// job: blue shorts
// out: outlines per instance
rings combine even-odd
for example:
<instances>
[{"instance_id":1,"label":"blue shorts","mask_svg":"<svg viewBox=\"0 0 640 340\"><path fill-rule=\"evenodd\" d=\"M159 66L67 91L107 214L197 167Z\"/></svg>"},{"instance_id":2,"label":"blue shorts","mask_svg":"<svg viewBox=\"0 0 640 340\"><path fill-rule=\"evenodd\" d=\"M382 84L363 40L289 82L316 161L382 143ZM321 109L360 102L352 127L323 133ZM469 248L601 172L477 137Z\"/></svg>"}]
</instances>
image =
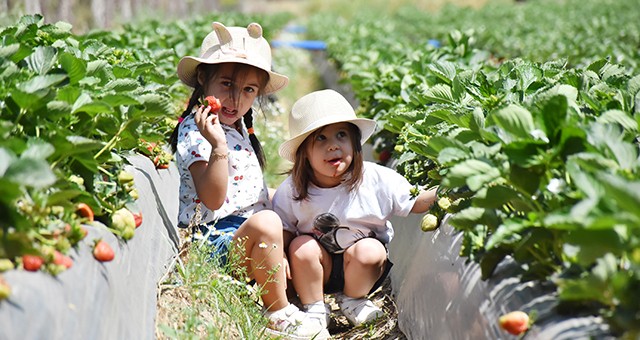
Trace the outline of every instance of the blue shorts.
<instances>
[{"instance_id":1,"label":"blue shorts","mask_svg":"<svg viewBox=\"0 0 640 340\"><path fill-rule=\"evenodd\" d=\"M206 238L208 243L212 248L211 257L219 260L220 265L223 266L227 264L227 255L230 242L233 238L235 232L239 229L240 225L245 222L247 218L234 215L230 215L205 225L199 225L197 230L195 230L192 239L196 239L195 233L199 232Z\"/></svg>"}]
</instances>

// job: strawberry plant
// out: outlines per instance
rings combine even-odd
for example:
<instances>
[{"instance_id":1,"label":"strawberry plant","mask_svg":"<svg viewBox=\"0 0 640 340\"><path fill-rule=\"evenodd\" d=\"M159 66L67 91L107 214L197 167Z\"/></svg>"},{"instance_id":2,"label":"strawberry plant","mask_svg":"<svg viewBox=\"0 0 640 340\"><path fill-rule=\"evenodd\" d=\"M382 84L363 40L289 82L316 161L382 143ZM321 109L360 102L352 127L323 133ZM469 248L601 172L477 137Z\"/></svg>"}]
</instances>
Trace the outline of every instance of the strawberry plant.
<instances>
[{"instance_id":1,"label":"strawberry plant","mask_svg":"<svg viewBox=\"0 0 640 340\"><path fill-rule=\"evenodd\" d=\"M461 255L480 264L483 278L488 279L503 260L510 256L519 266L521 280L555 283L561 304L580 307L581 312L604 315L616 334L637 334L640 295L635 291L640 281L638 215L640 175L638 100L640 93L640 76L637 72L637 55L638 29L615 15L638 16L638 9L632 1L609 2L611 11L601 12L602 4L596 1L559 3L542 1L520 6L490 6L477 12L447 7L439 16L405 8L382 19L363 10L355 20L341 21L322 15L314 17L310 29L312 37L327 40L330 58L334 58L361 104L361 115L375 119L384 127L383 142L396 145L397 170L419 186L439 185L441 196L448 199L436 208L452 214L448 222L463 234ZM594 19L581 21L567 20L571 33L546 32L541 26L568 31L568 27L544 24L558 18L558 12ZM440 38L441 46L411 43L426 38ZM533 25L544 35L531 42ZM551 52L566 58L547 59ZM537 20L512 20L529 15ZM394 32L392 38L379 32ZM487 27L481 30L465 29Z\"/></svg>"}]
</instances>

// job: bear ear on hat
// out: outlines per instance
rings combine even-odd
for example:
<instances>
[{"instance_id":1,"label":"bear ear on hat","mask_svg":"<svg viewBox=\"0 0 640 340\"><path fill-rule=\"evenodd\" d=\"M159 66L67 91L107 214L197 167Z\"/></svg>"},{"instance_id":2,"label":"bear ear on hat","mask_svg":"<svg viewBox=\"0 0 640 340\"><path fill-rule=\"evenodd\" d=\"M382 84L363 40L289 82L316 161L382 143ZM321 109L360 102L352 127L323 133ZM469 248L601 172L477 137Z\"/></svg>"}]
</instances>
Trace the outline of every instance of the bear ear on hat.
<instances>
[{"instance_id":1,"label":"bear ear on hat","mask_svg":"<svg viewBox=\"0 0 640 340\"><path fill-rule=\"evenodd\" d=\"M255 22L248 25L247 30L250 37L254 38L258 38L262 37L263 33L262 27L257 23L256 24Z\"/></svg>"},{"instance_id":2,"label":"bear ear on hat","mask_svg":"<svg viewBox=\"0 0 640 340\"><path fill-rule=\"evenodd\" d=\"M218 38L220 45L228 44L232 39L231 33L228 30L222 23L218 22L213 22L212 26Z\"/></svg>"}]
</instances>

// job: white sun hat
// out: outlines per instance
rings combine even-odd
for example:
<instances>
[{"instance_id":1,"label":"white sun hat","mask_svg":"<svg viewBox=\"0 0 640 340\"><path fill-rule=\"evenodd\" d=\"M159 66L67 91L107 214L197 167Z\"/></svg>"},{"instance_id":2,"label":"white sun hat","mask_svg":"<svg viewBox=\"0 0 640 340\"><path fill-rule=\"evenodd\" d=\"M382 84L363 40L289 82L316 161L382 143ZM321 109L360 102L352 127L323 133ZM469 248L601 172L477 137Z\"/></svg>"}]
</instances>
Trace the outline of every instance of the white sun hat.
<instances>
[{"instance_id":1,"label":"white sun hat","mask_svg":"<svg viewBox=\"0 0 640 340\"><path fill-rule=\"evenodd\" d=\"M296 151L305 138L318 129L331 124L343 122L349 122L354 124L361 130L361 144L364 144L369 137L374 133L377 124L374 120L363 118L357 118L354 110L346 98L339 93L333 90L328 89L313 92L306 95L297 100L292 107L289 117L289 126L290 138L281 144L279 148L279 152L280 156L294 163Z\"/></svg>"},{"instance_id":2,"label":"white sun hat","mask_svg":"<svg viewBox=\"0 0 640 340\"><path fill-rule=\"evenodd\" d=\"M264 91L267 94L273 93L285 87L288 83L288 77L272 71L271 66L272 60L270 44L262 36L263 32L262 27L256 23L249 24L247 28L239 27L226 27L220 22L212 23L213 31L206 36L202 43L199 57L186 56L181 59L177 68L177 73L182 82L191 87L197 87L196 69L199 64L239 63L254 66L265 71L269 74L269 80Z\"/></svg>"}]
</instances>

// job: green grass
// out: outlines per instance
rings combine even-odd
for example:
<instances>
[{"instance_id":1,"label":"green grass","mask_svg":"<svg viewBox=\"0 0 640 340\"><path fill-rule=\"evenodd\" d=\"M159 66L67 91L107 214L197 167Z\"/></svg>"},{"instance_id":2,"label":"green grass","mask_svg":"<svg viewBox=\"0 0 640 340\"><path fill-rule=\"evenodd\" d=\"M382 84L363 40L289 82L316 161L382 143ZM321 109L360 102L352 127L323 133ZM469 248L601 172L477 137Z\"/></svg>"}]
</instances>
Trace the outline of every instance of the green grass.
<instances>
[{"instance_id":1,"label":"green grass","mask_svg":"<svg viewBox=\"0 0 640 340\"><path fill-rule=\"evenodd\" d=\"M157 334L158 339L221 339L225 338L252 339L263 339L266 320L262 315L259 300L260 287L249 285L242 270L236 265L221 266L209 256L209 246L190 243L185 245L170 274L159 284ZM237 263L239 256L229 259L230 264Z\"/></svg>"}]
</instances>

